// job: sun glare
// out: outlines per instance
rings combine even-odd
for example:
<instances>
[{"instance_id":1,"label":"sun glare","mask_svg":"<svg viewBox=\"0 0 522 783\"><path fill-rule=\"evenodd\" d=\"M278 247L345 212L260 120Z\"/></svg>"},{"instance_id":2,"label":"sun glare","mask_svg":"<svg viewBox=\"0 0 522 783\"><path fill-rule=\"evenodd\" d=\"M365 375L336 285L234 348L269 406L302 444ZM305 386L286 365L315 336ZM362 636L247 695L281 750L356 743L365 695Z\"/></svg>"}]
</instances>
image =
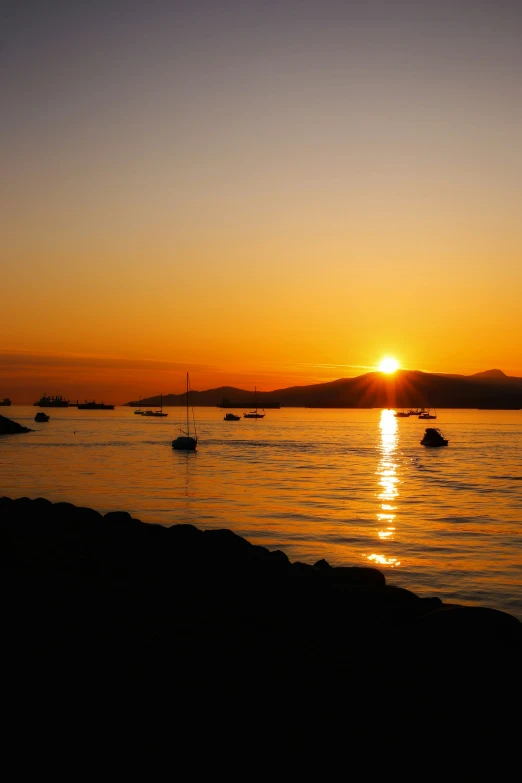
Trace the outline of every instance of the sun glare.
<instances>
[{"instance_id":1,"label":"sun glare","mask_svg":"<svg viewBox=\"0 0 522 783\"><path fill-rule=\"evenodd\" d=\"M382 359L379 365L379 370L384 373L389 374L393 373L399 368L399 364L394 358L386 357Z\"/></svg>"}]
</instances>

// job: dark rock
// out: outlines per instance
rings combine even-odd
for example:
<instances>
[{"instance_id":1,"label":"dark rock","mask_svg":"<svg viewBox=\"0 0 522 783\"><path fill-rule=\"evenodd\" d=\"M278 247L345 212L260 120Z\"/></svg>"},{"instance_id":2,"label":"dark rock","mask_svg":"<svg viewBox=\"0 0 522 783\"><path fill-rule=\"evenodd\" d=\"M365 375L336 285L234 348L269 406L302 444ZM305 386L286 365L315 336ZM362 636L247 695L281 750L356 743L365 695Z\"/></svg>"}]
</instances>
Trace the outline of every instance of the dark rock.
<instances>
[{"instance_id":1,"label":"dark rock","mask_svg":"<svg viewBox=\"0 0 522 783\"><path fill-rule=\"evenodd\" d=\"M6 417L0 415L0 435L13 434L19 434L23 433L32 432L33 430L29 428L23 426L13 421Z\"/></svg>"},{"instance_id":2,"label":"dark rock","mask_svg":"<svg viewBox=\"0 0 522 783\"><path fill-rule=\"evenodd\" d=\"M337 584L356 585L364 585L379 588L384 588L386 584L385 577L383 573L374 568L368 567L361 567L356 566L352 567L337 567L333 568L331 578L333 582Z\"/></svg>"},{"instance_id":3,"label":"dark rock","mask_svg":"<svg viewBox=\"0 0 522 783\"><path fill-rule=\"evenodd\" d=\"M304 713L319 726L327 714L345 722L351 714L360 722L367 704L369 722L373 720L370 695L392 694L394 719L400 713L426 721L438 709L456 708L456 695L467 687L466 701L458 702L459 715L488 717L473 693L488 693L497 714L505 712L507 695L516 701L521 694L522 625L516 618L494 610L446 605L437 598L420 598L404 588L387 586L384 575L376 569L290 562L284 553L254 545L229 530L200 530L191 525L146 525L125 512L99 513L90 509L39 499L0 499L0 561L4 671L9 673L16 701L27 691L50 682L49 698L87 684L101 704L119 681L134 695L145 692L178 710L191 703L201 711L237 701L240 719L255 715L263 703L273 716L285 715L306 697Z\"/></svg>"},{"instance_id":4,"label":"dark rock","mask_svg":"<svg viewBox=\"0 0 522 783\"><path fill-rule=\"evenodd\" d=\"M315 563L313 567L319 568L323 568L323 569L327 568L331 568L330 564L324 559L321 559Z\"/></svg>"}]
</instances>

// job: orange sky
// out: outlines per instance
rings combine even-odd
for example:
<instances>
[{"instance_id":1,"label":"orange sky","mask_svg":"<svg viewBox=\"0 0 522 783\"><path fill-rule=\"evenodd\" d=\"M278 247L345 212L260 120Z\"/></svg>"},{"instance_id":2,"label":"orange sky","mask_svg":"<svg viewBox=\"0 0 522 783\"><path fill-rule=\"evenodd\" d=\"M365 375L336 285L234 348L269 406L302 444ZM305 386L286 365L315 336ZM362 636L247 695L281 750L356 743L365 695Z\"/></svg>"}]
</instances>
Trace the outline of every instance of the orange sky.
<instances>
[{"instance_id":1,"label":"orange sky","mask_svg":"<svg viewBox=\"0 0 522 783\"><path fill-rule=\"evenodd\" d=\"M43 12L37 2L7 12L0 86L3 114L0 275L0 396L29 404L44 393L116 403L183 390L186 369L196 390L227 384L263 390L330 380L373 370L385 354L393 355L404 368L467 374L493 368L522 377L522 224L519 213L522 200L520 15L513 4L495 4L493 17L474 3L460 11L448 3L412 16L406 4L383 4L378 14L325 0L320 18L309 3L258 7L253 25L248 4L224 3L219 16L205 2L197 15L187 4L151 3L131 15L117 2Z\"/></svg>"}]
</instances>

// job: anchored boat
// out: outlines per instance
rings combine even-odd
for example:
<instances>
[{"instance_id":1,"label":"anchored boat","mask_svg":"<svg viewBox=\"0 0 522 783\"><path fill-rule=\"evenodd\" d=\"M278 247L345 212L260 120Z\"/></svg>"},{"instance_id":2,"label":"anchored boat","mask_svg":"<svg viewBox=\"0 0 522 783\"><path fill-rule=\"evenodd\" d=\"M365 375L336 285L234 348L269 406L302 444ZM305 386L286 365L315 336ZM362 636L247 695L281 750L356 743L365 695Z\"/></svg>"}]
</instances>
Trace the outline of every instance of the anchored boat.
<instances>
[{"instance_id":1,"label":"anchored boat","mask_svg":"<svg viewBox=\"0 0 522 783\"><path fill-rule=\"evenodd\" d=\"M255 410L249 412L245 412L243 415L244 418L248 418L257 419L263 418L265 415L264 413L260 413L258 412L257 401L257 389L255 386L255 393L254 391L255 401Z\"/></svg>"},{"instance_id":2,"label":"anchored boat","mask_svg":"<svg viewBox=\"0 0 522 783\"><path fill-rule=\"evenodd\" d=\"M189 375L187 371L186 380L186 432L180 429L181 435L172 441L172 448L176 450L195 451L197 450L197 441L198 441L195 424L193 408L192 409L193 425L194 435L190 435L189 406L189 396L190 392L189 379Z\"/></svg>"},{"instance_id":3,"label":"anchored boat","mask_svg":"<svg viewBox=\"0 0 522 783\"><path fill-rule=\"evenodd\" d=\"M423 445L433 447L448 446L448 441L441 433L440 429L436 428L427 428L423 437L420 443Z\"/></svg>"},{"instance_id":4,"label":"anchored boat","mask_svg":"<svg viewBox=\"0 0 522 783\"><path fill-rule=\"evenodd\" d=\"M107 405L102 402L98 403L94 401L89 402L85 401L84 403L77 403L77 407L80 411L80 409L87 410L114 410L115 405Z\"/></svg>"},{"instance_id":5,"label":"anchored boat","mask_svg":"<svg viewBox=\"0 0 522 783\"><path fill-rule=\"evenodd\" d=\"M34 403L34 406L43 407L69 407L69 400L65 400L62 396L48 396L44 394L40 399L40 400Z\"/></svg>"}]
</instances>

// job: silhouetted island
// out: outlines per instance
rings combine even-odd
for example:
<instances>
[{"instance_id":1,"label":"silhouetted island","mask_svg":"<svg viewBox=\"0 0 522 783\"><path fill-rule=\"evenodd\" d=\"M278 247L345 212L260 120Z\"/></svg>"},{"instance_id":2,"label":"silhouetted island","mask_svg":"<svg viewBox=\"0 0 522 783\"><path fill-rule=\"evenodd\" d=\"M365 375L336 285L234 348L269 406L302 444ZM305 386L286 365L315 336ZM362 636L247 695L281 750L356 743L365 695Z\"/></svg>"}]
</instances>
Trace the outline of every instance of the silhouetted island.
<instances>
[{"instance_id":1,"label":"silhouetted island","mask_svg":"<svg viewBox=\"0 0 522 783\"><path fill-rule=\"evenodd\" d=\"M512 615L491 609L443 603L437 597L420 597L405 588L388 585L382 572L370 567L332 567L324 559L312 564L290 561L283 552L252 544L229 530L201 530L187 524L164 526L144 523L125 512L99 513L91 509L42 499L0 498L0 545L4 599L2 618L4 665L19 700L21 690L51 687L53 695L64 692L82 698L103 692L103 705L110 698L113 711L146 697L180 710L188 704L203 714L219 705L234 705L236 721L259 715L260 704L275 720L307 705L307 722L321 722L321 711L331 718L369 720L379 705L378 697L395 698L394 715L415 715L416 720L426 719L437 711L457 710L470 719L488 708L497 722L521 693L522 623Z\"/></svg>"}]
</instances>

